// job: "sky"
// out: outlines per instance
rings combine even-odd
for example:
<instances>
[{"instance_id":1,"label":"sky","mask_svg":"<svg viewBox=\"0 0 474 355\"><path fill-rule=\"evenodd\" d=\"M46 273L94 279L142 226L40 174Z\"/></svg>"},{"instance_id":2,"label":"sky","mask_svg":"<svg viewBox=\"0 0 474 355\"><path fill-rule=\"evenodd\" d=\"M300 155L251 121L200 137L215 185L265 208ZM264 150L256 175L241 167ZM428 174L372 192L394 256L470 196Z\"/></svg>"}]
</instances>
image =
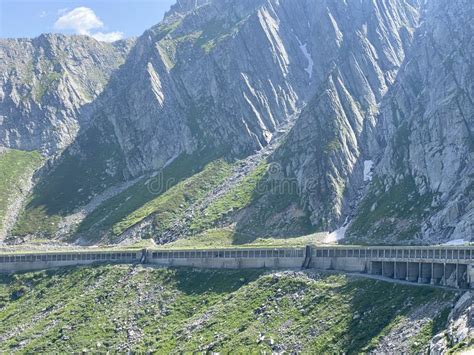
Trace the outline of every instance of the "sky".
<instances>
[{"instance_id":1,"label":"sky","mask_svg":"<svg viewBox=\"0 0 474 355\"><path fill-rule=\"evenodd\" d=\"M140 35L148 28L156 24L162 20L164 14L176 0L85 0L81 1L71 0L0 0L0 38L36 37L42 33L86 34L103 41L111 41Z\"/></svg>"}]
</instances>

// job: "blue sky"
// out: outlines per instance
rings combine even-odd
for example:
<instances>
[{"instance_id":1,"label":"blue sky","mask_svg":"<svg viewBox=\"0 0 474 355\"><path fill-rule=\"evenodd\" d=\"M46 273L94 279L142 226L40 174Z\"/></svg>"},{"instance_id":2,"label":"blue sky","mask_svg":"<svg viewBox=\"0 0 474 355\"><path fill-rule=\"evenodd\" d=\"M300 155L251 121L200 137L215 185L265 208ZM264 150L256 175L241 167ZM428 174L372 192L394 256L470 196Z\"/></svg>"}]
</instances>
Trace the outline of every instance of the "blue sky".
<instances>
[{"instance_id":1,"label":"blue sky","mask_svg":"<svg viewBox=\"0 0 474 355\"><path fill-rule=\"evenodd\" d=\"M161 21L164 14L176 0L85 0L81 1L71 0L0 0L0 38L35 37L43 33L56 32L70 34L85 34L90 35L100 40L112 41L117 39L140 35L148 28Z\"/></svg>"}]
</instances>

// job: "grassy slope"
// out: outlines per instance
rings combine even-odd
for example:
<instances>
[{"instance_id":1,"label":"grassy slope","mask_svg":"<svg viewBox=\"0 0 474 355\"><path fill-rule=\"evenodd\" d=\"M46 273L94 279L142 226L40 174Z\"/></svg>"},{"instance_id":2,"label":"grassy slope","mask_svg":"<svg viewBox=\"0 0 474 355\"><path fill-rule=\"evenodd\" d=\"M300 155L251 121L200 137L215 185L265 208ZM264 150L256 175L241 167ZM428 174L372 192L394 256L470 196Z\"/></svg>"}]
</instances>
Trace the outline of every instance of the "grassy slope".
<instances>
[{"instance_id":1,"label":"grassy slope","mask_svg":"<svg viewBox=\"0 0 474 355\"><path fill-rule=\"evenodd\" d=\"M176 185L165 193L150 201L118 223L114 225L113 230L114 234L120 234L130 227L152 214L156 212L155 223L159 226L158 230L164 230L170 227L171 222L184 217L182 215L189 206L203 198L209 192L223 182L226 177L230 174L230 165L224 161L218 160L206 166L203 171L186 180L181 184Z\"/></svg>"},{"instance_id":2,"label":"grassy slope","mask_svg":"<svg viewBox=\"0 0 474 355\"><path fill-rule=\"evenodd\" d=\"M252 235L250 236L236 231L231 227L226 228L209 229L201 233L183 238L171 243L160 246L166 248L182 248L186 249L201 248L207 248L211 247L215 248L230 247L234 248L243 247L256 247L260 246L265 247L302 247L311 244L319 243L323 242L326 233L316 233L299 237L285 238L275 238L263 236L258 238Z\"/></svg>"},{"instance_id":3,"label":"grassy slope","mask_svg":"<svg viewBox=\"0 0 474 355\"><path fill-rule=\"evenodd\" d=\"M388 244L396 242L406 242L412 240L416 234L420 232L421 221L430 209L430 205L433 197L431 194L419 195L414 181L411 177L407 177L400 182L386 191L379 178L375 178L369 191L362 201L355 217L350 225L346 236L346 240L353 243L376 244Z\"/></svg>"},{"instance_id":4,"label":"grassy slope","mask_svg":"<svg viewBox=\"0 0 474 355\"><path fill-rule=\"evenodd\" d=\"M311 351L315 353L356 353L373 348L380 336L417 305L445 297L453 297L453 293L439 289L405 286L364 279L352 279L342 275L326 275L295 273L265 274L264 270L216 271L195 271L187 269L159 269L128 266L99 266L20 274L4 277L0 283L0 352L19 350L26 352L54 352L124 350L168 352L189 351L241 352L276 351Z\"/></svg>"},{"instance_id":5,"label":"grassy slope","mask_svg":"<svg viewBox=\"0 0 474 355\"><path fill-rule=\"evenodd\" d=\"M21 215L12 234L19 236L31 234L48 238L55 234L59 220L73 211L78 207L88 203L92 197L110 187L123 182L122 172L125 165L118 143L112 133L113 129L110 125L102 128L109 133L105 133L92 126L85 134L80 135L76 143L65 151L55 167L42 177L32 192L25 210ZM80 147L81 154L76 153Z\"/></svg>"},{"instance_id":6,"label":"grassy slope","mask_svg":"<svg viewBox=\"0 0 474 355\"><path fill-rule=\"evenodd\" d=\"M247 207L252 201L258 189L258 185L262 180L267 170L268 166L266 162L263 162L232 189L222 196L211 203L202 214L195 217L191 224L191 231L195 232L201 232L213 226L214 223L229 213Z\"/></svg>"},{"instance_id":7,"label":"grassy slope","mask_svg":"<svg viewBox=\"0 0 474 355\"><path fill-rule=\"evenodd\" d=\"M19 181L29 178L33 174L34 170L40 166L42 159L39 153L14 150L9 150L3 153L0 153L0 230L3 224L5 215L8 207L19 193Z\"/></svg>"}]
</instances>

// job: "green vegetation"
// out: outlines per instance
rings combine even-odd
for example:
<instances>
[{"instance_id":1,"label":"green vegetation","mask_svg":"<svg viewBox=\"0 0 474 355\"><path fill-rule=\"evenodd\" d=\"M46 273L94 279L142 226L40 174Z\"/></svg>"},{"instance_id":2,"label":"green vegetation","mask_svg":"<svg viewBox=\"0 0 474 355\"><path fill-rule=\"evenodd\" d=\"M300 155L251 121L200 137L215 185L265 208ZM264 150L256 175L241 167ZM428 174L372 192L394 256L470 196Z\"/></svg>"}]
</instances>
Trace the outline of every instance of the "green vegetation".
<instances>
[{"instance_id":1,"label":"green vegetation","mask_svg":"<svg viewBox=\"0 0 474 355\"><path fill-rule=\"evenodd\" d=\"M76 155L77 148L71 147L64 153L58 165L50 172L44 176L35 187L26 207L15 227L14 234L20 236L28 234L33 234L51 237L54 233L57 222L61 217L73 212L76 208L85 204L91 200L93 196L124 180L122 174L125 163L119 147L113 135L103 136L98 128L91 128L86 134L82 134L78 142L81 148L81 155ZM112 132L113 127L105 127Z\"/></svg>"},{"instance_id":2,"label":"green vegetation","mask_svg":"<svg viewBox=\"0 0 474 355\"><path fill-rule=\"evenodd\" d=\"M9 150L0 154L0 231L3 225L5 215L9 206L21 191L21 181L30 178L33 173L42 164L42 156L37 152L30 152L14 150Z\"/></svg>"},{"instance_id":3,"label":"green vegetation","mask_svg":"<svg viewBox=\"0 0 474 355\"><path fill-rule=\"evenodd\" d=\"M267 273L263 270L215 270L167 269L137 266L110 265L106 266L72 268L56 271L25 273L2 277L0 284L0 352L20 351L24 353L47 352L144 352L218 352L222 353L277 352L345 353L354 354L373 349L383 331L424 303L453 299L454 293L441 289L407 286L339 275L293 272Z\"/></svg>"},{"instance_id":4,"label":"green vegetation","mask_svg":"<svg viewBox=\"0 0 474 355\"><path fill-rule=\"evenodd\" d=\"M418 335L411 340L410 351L417 354L423 353L427 350L425 345L429 344L430 339L441 331L446 327L447 320L451 309L447 307L434 319L429 321L421 330Z\"/></svg>"},{"instance_id":5,"label":"green vegetation","mask_svg":"<svg viewBox=\"0 0 474 355\"><path fill-rule=\"evenodd\" d=\"M56 233L58 225L61 219L61 217L57 215L48 215L48 214L44 206L39 206L39 207L26 211L22 211L12 231L12 236L25 236L30 234L34 234L38 236L42 236L51 237Z\"/></svg>"},{"instance_id":6,"label":"green vegetation","mask_svg":"<svg viewBox=\"0 0 474 355\"><path fill-rule=\"evenodd\" d=\"M209 205L202 214L194 218L191 224L191 231L196 232L202 231L213 226L214 223L230 212L236 211L248 206L254 198L258 185L262 180L267 170L268 166L267 162L263 162L232 189Z\"/></svg>"},{"instance_id":7,"label":"green vegetation","mask_svg":"<svg viewBox=\"0 0 474 355\"><path fill-rule=\"evenodd\" d=\"M358 213L349 228L347 241L350 242L356 241L361 242L381 243L387 240L387 236L393 235L395 240L404 241L412 239L420 230L420 221L426 213L430 206L433 196L428 193L424 195L420 195L417 190L413 177L407 177L386 191L383 184L379 178L375 178L372 183L368 193L361 203Z\"/></svg>"},{"instance_id":8,"label":"green vegetation","mask_svg":"<svg viewBox=\"0 0 474 355\"><path fill-rule=\"evenodd\" d=\"M253 241L256 236L276 236L284 238L293 238L312 233L318 230L312 226L306 209L302 206L299 195L299 187L295 178L291 177L280 178L280 177L275 178L267 174L263 182L259 185L259 190L254 196L250 209L250 213L236 225L236 229L239 233L248 235L246 239L240 238L239 243L247 243Z\"/></svg>"},{"instance_id":9,"label":"green vegetation","mask_svg":"<svg viewBox=\"0 0 474 355\"><path fill-rule=\"evenodd\" d=\"M309 244L315 244L322 241L327 233L322 233L290 238L255 237L254 235L249 236L243 233L236 232L233 228L223 228L219 229L210 229L196 235L188 236L171 243L159 247L174 249L173 248L187 249L202 248L245 247L302 247Z\"/></svg>"},{"instance_id":10,"label":"green vegetation","mask_svg":"<svg viewBox=\"0 0 474 355\"><path fill-rule=\"evenodd\" d=\"M38 83L34 88L33 96L37 102L41 102L41 101L43 97L49 90L54 88L55 83L57 83L62 76L62 73L51 71L53 72L49 72L45 75L43 75Z\"/></svg>"},{"instance_id":11,"label":"green vegetation","mask_svg":"<svg viewBox=\"0 0 474 355\"><path fill-rule=\"evenodd\" d=\"M471 354L471 353L474 349L474 337L468 337L468 338L463 341L462 341L455 345L450 349L449 348L448 354Z\"/></svg>"},{"instance_id":12,"label":"green vegetation","mask_svg":"<svg viewBox=\"0 0 474 355\"><path fill-rule=\"evenodd\" d=\"M159 24L153 27L151 30L155 32L157 36L156 40L158 41L164 38L168 35L174 32L180 25L182 23L182 19L177 19L176 21L172 22L162 22Z\"/></svg>"},{"instance_id":13,"label":"green vegetation","mask_svg":"<svg viewBox=\"0 0 474 355\"><path fill-rule=\"evenodd\" d=\"M38 81L34 83L32 94L36 102L40 103L44 95L49 91L55 88L57 83L62 77L63 73L55 71L56 67L60 63L56 60L52 61L48 59L43 58L38 61L37 66L38 64L40 72L39 74ZM32 62L28 64L28 72L30 72L31 78L27 78L30 82L34 74L34 67Z\"/></svg>"},{"instance_id":14,"label":"green vegetation","mask_svg":"<svg viewBox=\"0 0 474 355\"><path fill-rule=\"evenodd\" d=\"M195 46L203 49L205 53L209 53L218 43L233 35L237 33L243 21L235 24L228 25L222 20L214 19L208 22L203 28L202 32L195 44Z\"/></svg>"},{"instance_id":15,"label":"green vegetation","mask_svg":"<svg viewBox=\"0 0 474 355\"><path fill-rule=\"evenodd\" d=\"M231 170L229 164L221 160L211 163L205 167L203 171L176 185L158 197L150 201L113 226L113 234L118 235L142 220L152 214L156 214L155 219L155 223L158 228L158 234L170 227L172 222L183 218L184 211L192 204L200 200L209 192L220 184L229 175Z\"/></svg>"},{"instance_id":16,"label":"green vegetation","mask_svg":"<svg viewBox=\"0 0 474 355\"><path fill-rule=\"evenodd\" d=\"M153 178L140 180L135 184L121 193L103 203L81 223L78 229L79 233L95 238L104 232L113 229L115 235L119 233L150 215L156 212L161 212L158 216L158 223L163 227L169 223L173 216L179 216L188 205L202 197L203 193L218 184L230 171L230 165L223 161L216 161L205 165L214 158L214 153L206 153L204 154L182 155Z\"/></svg>"}]
</instances>

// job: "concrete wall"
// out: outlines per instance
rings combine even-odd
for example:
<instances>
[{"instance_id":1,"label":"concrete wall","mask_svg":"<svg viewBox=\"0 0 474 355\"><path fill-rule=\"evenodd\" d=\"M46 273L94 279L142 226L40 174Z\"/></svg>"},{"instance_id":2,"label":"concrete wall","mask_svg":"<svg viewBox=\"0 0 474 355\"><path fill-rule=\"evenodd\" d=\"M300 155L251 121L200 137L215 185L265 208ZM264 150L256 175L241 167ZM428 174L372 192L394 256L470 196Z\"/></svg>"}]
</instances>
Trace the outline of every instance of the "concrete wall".
<instances>
[{"instance_id":1,"label":"concrete wall","mask_svg":"<svg viewBox=\"0 0 474 355\"><path fill-rule=\"evenodd\" d=\"M317 269L328 270L336 270L352 272L368 272L368 262L367 260L354 257L313 257L310 266Z\"/></svg>"},{"instance_id":2,"label":"concrete wall","mask_svg":"<svg viewBox=\"0 0 474 355\"><path fill-rule=\"evenodd\" d=\"M369 273L395 279L455 287L474 288L474 247L432 247L428 248L408 247L364 247L342 246L343 247L263 248L248 248L195 250L123 250L59 252L20 254L0 254L0 272L10 272L45 269L66 266L100 263L133 263L144 262L164 266L184 266L202 268L293 268L310 267L325 270L335 270L351 272Z\"/></svg>"},{"instance_id":3,"label":"concrete wall","mask_svg":"<svg viewBox=\"0 0 474 355\"><path fill-rule=\"evenodd\" d=\"M412 282L446 286L458 288L474 288L474 269L472 265L451 263L397 262L387 261L369 261L368 273L378 275L390 278L404 280Z\"/></svg>"},{"instance_id":4,"label":"concrete wall","mask_svg":"<svg viewBox=\"0 0 474 355\"><path fill-rule=\"evenodd\" d=\"M276 249L263 248L256 249L224 249L200 250L147 251L147 263L155 264L165 266L183 266L205 268L226 268L230 269L245 268L301 268L305 259L304 249L298 248Z\"/></svg>"},{"instance_id":5,"label":"concrete wall","mask_svg":"<svg viewBox=\"0 0 474 355\"><path fill-rule=\"evenodd\" d=\"M136 263L140 261L142 253L141 251L134 250L132 251L110 252L64 252L36 254L31 253L27 254L0 255L0 273L5 273L38 270L69 266L82 265L87 265L101 263Z\"/></svg>"},{"instance_id":6,"label":"concrete wall","mask_svg":"<svg viewBox=\"0 0 474 355\"><path fill-rule=\"evenodd\" d=\"M174 258L170 259L153 259L146 261L150 264L154 264L162 266L180 266L215 269L234 269L257 268L301 268L304 260L304 258L238 258L219 259L219 258Z\"/></svg>"}]
</instances>

